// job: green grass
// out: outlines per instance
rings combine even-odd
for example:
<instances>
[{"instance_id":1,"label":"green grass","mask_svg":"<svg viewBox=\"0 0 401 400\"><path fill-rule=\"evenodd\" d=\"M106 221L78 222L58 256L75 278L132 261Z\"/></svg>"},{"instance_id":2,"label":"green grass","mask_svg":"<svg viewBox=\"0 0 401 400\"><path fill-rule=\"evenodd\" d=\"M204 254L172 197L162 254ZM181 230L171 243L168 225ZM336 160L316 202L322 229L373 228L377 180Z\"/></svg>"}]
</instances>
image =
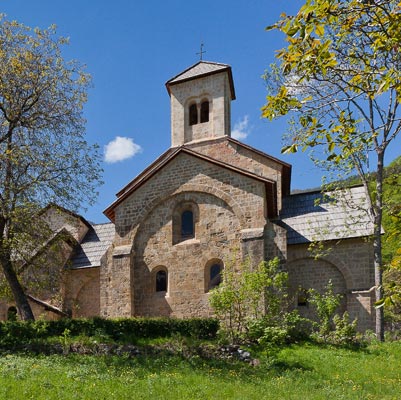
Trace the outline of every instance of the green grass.
<instances>
[{"instance_id":1,"label":"green grass","mask_svg":"<svg viewBox=\"0 0 401 400\"><path fill-rule=\"evenodd\" d=\"M254 367L239 362L229 363L221 361L204 360L198 357L187 359L176 356L140 357L129 359L125 357L67 356L27 356L10 354L0 357L0 399L33 399L37 400L68 399L150 399L154 400L165 399L259 399L364 399L401 399L401 343L374 344L365 349L356 351L307 344L288 347L282 350L274 357L260 354L261 365Z\"/></svg>"}]
</instances>

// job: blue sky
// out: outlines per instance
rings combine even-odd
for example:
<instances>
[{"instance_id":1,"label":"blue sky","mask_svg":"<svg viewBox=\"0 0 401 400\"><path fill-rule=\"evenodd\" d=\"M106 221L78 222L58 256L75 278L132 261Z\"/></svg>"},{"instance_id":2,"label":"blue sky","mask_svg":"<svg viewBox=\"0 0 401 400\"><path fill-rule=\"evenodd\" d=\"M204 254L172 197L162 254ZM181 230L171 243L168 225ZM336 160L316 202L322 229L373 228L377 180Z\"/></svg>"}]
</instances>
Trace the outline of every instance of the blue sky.
<instances>
[{"instance_id":1,"label":"blue sky","mask_svg":"<svg viewBox=\"0 0 401 400\"><path fill-rule=\"evenodd\" d=\"M276 21L282 12L294 13L303 2L299 0L205 0L200 1L156 0L0 0L1 11L11 18L30 26L44 28L56 23L58 35L70 37L70 45L65 48L63 54L66 59L75 58L85 64L94 81L85 110L87 122L87 140L92 143L98 143L102 151L109 149L103 164L105 184L100 188L97 203L86 211L79 210L87 219L96 222L108 221L102 212L115 198L116 193L170 146L170 104L165 82L199 60L200 43L204 42L204 60L226 63L232 66L237 99L232 104L232 127L244 142L293 165L292 189L303 189L319 186L322 174L304 154L280 155L281 136L285 129L285 121L268 122L260 117L260 109L265 99L265 87L261 76L268 65L274 61L275 51L284 46L283 37L275 32L266 32L265 27Z\"/></svg>"}]
</instances>

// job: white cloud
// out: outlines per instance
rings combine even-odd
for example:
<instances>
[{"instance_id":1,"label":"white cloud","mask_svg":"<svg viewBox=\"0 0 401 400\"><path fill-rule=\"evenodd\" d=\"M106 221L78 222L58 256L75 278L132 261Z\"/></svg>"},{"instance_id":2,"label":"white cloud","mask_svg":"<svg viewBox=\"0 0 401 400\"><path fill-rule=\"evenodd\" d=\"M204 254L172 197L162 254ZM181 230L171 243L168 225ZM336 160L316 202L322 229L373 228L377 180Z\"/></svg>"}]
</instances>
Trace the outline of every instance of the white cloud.
<instances>
[{"instance_id":1,"label":"white cloud","mask_svg":"<svg viewBox=\"0 0 401 400\"><path fill-rule=\"evenodd\" d=\"M142 147L135 143L132 138L124 137L117 136L114 140L110 141L107 145L104 146L104 158L105 162L110 163L114 163L128 159L134 156L138 153L142 151Z\"/></svg>"},{"instance_id":2,"label":"white cloud","mask_svg":"<svg viewBox=\"0 0 401 400\"><path fill-rule=\"evenodd\" d=\"M249 125L248 127L249 119L248 115L245 115L242 120L239 120L234 126L233 130L231 131L231 135L234 139L241 140L246 139L250 132L250 128Z\"/></svg>"}]
</instances>

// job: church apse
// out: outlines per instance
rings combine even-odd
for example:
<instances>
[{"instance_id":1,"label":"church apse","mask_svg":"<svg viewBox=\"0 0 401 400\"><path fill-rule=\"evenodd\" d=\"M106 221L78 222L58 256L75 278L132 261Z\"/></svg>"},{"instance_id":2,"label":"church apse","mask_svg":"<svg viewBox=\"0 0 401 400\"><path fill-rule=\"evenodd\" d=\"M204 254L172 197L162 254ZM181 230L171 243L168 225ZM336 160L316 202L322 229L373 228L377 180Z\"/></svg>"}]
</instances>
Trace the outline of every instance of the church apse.
<instances>
[{"instance_id":1,"label":"church apse","mask_svg":"<svg viewBox=\"0 0 401 400\"><path fill-rule=\"evenodd\" d=\"M197 317L210 315L211 311L208 302L208 291L210 283L210 269L214 260L224 260L230 258L233 248L239 248L240 238L240 223L233 211L224 201L210 194L199 192L181 192L167 199L158 205L149 213L141 224L134 243L135 254L133 265L135 279L133 287L136 315L156 316ZM193 234L179 241L173 241L174 228L181 228L180 221L174 220L174 215L185 209L196 204L196 221ZM158 291L156 277L159 269L165 270L168 275L168 283L166 291Z\"/></svg>"}]
</instances>

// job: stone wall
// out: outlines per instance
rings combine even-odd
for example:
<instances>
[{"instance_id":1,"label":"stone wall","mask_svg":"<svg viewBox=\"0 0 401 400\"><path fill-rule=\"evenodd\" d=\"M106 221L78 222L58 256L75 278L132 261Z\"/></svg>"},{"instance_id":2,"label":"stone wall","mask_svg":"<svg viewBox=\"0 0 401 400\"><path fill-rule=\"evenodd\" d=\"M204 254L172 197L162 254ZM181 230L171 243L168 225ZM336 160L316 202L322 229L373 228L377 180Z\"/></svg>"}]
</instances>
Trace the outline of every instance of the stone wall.
<instances>
[{"instance_id":1,"label":"stone wall","mask_svg":"<svg viewBox=\"0 0 401 400\"><path fill-rule=\"evenodd\" d=\"M228 205L222 200L212 195L198 192L184 192L173 196L153 209L142 223L135 241L134 273L135 311L136 315L159 315L180 317L201 316L209 315L206 275L205 271L210 260L220 260L225 262L231 258L235 248L239 253L240 225L239 220ZM195 237L176 244L172 241L173 223L171 216L175 208L182 202L191 202L199 206L199 219L196 223L195 230ZM155 272L162 267L168 272L168 289L165 294L156 292Z\"/></svg>"},{"instance_id":2,"label":"stone wall","mask_svg":"<svg viewBox=\"0 0 401 400\"><path fill-rule=\"evenodd\" d=\"M358 318L358 329L362 331L369 329L374 329L374 291L370 289L374 286L373 263L373 249L371 243L361 237L360 239L349 239L336 243L327 243L327 253L315 260L308 250L308 245L294 245L288 246L288 260L286 267L289 273L290 292L294 307L298 305L298 296L297 292L300 287L304 289L314 288L322 293L325 286L331 279L335 293L341 293L344 297L340 310L340 313L348 309L351 319ZM311 318L314 313L310 305L306 304L298 307L301 314Z\"/></svg>"},{"instance_id":3,"label":"stone wall","mask_svg":"<svg viewBox=\"0 0 401 400\"><path fill-rule=\"evenodd\" d=\"M51 206L44 210L46 211L42 214L42 218L48 223L54 233L64 229L79 243L87 233L89 228L87 224L84 223L82 219L74 215L64 211L56 206Z\"/></svg>"},{"instance_id":4,"label":"stone wall","mask_svg":"<svg viewBox=\"0 0 401 400\"><path fill-rule=\"evenodd\" d=\"M230 96L230 87L227 73L219 73L197 79L179 83L171 86L171 119L172 147L178 146L191 141L200 139L218 137L231 134L230 121ZM204 100L209 100L209 121L193 125L189 125L188 111L190 104L195 103L199 105Z\"/></svg>"},{"instance_id":5,"label":"stone wall","mask_svg":"<svg viewBox=\"0 0 401 400\"><path fill-rule=\"evenodd\" d=\"M117 206L115 210L116 239L116 246L131 244L135 227L155 206L176 193L187 191L197 191L212 194L226 202L233 210L239 219L243 228L263 227L266 222L265 186L262 182L189 155L181 153L147 182L138 188L133 195Z\"/></svg>"},{"instance_id":6,"label":"stone wall","mask_svg":"<svg viewBox=\"0 0 401 400\"><path fill-rule=\"evenodd\" d=\"M204 141L188 145L191 149L215 159L222 161L228 164L245 170L267 179L277 182L277 194L278 208L280 211L282 204L281 200L282 194L282 183L283 165L273 159L251 150L226 139L226 138L216 140Z\"/></svg>"},{"instance_id":7,"label":"stone wall","mask_svg":"<svg viewBox=\"0 0 401 400\"><path fill-rule=\"evenodd\" d=\"M116 208L116 238L113 251L107 256L110 264L102 268L101 307L103 316L156 315L183 317L211 315L208 302L206 269L211 260L228 261L237 251L239 260L244 252L253 251L258 262L264 260L264 229L266 222L265 186L263 182L254 179L186 154L180 154ZM195 237L181 242L174 240L174 211L184 203L193 203L198 209L198 215L195 224ZM168 271L168 289L166 293L155 292L155 275L160 267ZM261 244L255 254L255 246L249 247L249 237L244 241L242 236L244 229L261 231L261 235L257 239ZM117 257L118 249L126 249L125 254ZM130 286L132 291L131 298L127 293Z\"/></svg>"},{"instance_id":8,"label":"stone wall","mask_svg":"<svg viewBox=\"0 0 401 400\"><path fill-rule=\"evenodd\" d=\"M86 268L67 270L65 273L65 281L63 299L64 297L64 311L68 312L73 318L84 317L100 316L100 282L99 278L100 272L100 267L93 267L91 268Z\"/></svg>"}]
</instances>

